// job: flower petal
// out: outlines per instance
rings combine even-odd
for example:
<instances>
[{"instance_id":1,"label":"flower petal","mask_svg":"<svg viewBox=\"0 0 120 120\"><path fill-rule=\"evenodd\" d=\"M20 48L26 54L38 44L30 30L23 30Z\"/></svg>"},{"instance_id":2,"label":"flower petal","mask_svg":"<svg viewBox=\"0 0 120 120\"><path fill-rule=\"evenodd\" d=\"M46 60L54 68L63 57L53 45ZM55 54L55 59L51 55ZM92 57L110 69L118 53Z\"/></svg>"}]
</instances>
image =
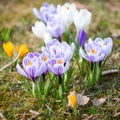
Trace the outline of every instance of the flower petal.
<instances>
[{"instance_id":1,"label":"flower petal","mask_svg":"<svg viewBox=\"0 0 120 120\"><path fill-rule=\"evenodd\" d=\"M27 75L23 69L21 68L19 64L17 64L16 68L19 73L24 76L27 77Z\"/></svg>"}]
</instances>

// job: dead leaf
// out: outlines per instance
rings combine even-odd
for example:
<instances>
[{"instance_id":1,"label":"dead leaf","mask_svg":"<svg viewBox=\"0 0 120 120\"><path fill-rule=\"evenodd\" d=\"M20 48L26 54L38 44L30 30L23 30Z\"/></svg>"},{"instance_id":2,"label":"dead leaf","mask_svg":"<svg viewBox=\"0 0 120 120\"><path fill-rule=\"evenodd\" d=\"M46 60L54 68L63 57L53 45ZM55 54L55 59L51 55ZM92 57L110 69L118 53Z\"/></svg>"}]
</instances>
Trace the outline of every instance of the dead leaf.
<instances>
[{"instance_id":1,"label":"dead leaf","mask_svg":"<svg viewBox=\"0 0 120 120\"><path fill-rule=\"evenodd\" d=\"M94 115L82 114L82 120L88 120L92 118L93 116Z\"/></svg>"},{"instance_id":2,"label":"dead leaf","mask_svg":"<svg viewBox=\"0 0 120 120\"><path fill-rule=\"evenodd\" d=\"M100 99L96 99L92 100L93 105L97 107L103 104L104 102L105 104L106 98L98 98Z\"/></svg>"},{"instance_id":3,"label":"dead leaf","mask_svg":"<svg viewBox=\"0 0 120 120\"><path fill-rule=\"evenodd\" d=\"M7 120L1 112L0 113L0 120Z\"/></svg>"},{"instance_id":4,"label":"dead leaf","mask_svg":"<svg viewBox=\"0 0 120 120\"><path fill-rule=\"evenodd\" d=\"M84 94L76 93L77 103L79 105L83 105L83 106L87 104L89 102L90 98L86 96L82 95Z\"/></svg>"},{"instance_id":5,"label":"dead leaf","mask_svg":"<svg viewBox=\"0 0 120 120\"><path fill-rule=\"evenodd\" d=\"M39 115L40 113L36 111L32 110L29 110L29 112L35 115Z\"/></svg>"}]
</instances>

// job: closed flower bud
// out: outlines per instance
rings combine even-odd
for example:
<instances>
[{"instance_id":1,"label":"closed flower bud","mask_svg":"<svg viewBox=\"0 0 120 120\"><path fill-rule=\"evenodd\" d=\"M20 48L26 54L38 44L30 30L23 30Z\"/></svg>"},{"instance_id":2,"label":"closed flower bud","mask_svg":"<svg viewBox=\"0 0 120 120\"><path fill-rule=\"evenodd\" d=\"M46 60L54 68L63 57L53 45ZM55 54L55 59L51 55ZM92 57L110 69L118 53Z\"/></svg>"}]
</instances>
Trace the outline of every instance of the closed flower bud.
<instances>
[{"instance_id":1,"label":"closed flower bud","mask_svg":"<svg viewBox=\"0 0 120 120\"><path fill-rule=\"evenodd\" d=\"M14 51L14 46L12 42L10 41L9 41L3 44L3 46L4 51L5 51L9 57L13 57Z\"/></svg>"},{"instance_id":2,"label":"closed flower bud","mask_svg":"<svg viewBox=\"0 0 120 120\"><path fill-rule=\"evenodd\" d=\"M25 54L26 55L29 51L29 50L26 45L27 44L21 44L20 46L16 46L17 52L20 52L20 54L19 58L23 58Z\"/></svg>"}]
</instances>

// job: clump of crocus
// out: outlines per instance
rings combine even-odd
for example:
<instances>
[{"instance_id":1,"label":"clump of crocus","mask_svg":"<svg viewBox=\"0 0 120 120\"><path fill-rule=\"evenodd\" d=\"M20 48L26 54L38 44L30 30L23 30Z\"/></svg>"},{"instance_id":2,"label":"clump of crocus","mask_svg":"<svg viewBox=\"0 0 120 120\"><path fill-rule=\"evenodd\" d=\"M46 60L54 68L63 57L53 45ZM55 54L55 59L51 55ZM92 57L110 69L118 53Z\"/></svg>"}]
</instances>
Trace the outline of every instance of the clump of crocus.
<instances>
[{"instance_id":1,"label":"clump of crocus","mask_svg":"<svg viewBox=\"0 0 120 120\"><path fill-rule=\"evenodd\" d=\"M16 46L15 48L14 44L10 41L9 41L3 44L3 46L4 51L5 51L10 58L11 58L15 57L14 58L12 61L1 68L0 67L0 71L1 71L6 68L10 66L18 60L18 58L23 58L25 54L26 55L27 54L29 50L26 45L27 44L21 44L20 46Z\"/></svg>"},{"instance_id":2,"label":"clump of crocus","mask_svg":"<svg viewBox=\"0 0 120 120\"><path fill-rule=\"evenodd\" d=\"M49 56L49 60L50 59L47 65L48 66L48 70L54 74L57 75L59 83L59 97L62 98L62 93L64 86L65 88L64 84L64 80L63 77L66 72L68 71L69 67L69 62L71 59L73 55L75 47L74 43L71 44L71 46L69 45L65 42L60 42L56 39L53 39L53 40L45 44L47 45L44 47L42 47L42 52L48 56ZM43 58L46 60L48 57Z\"/></svg>"},{"instance_id":3,"label":"clump of crocus","mask_svg":"<svg viewBox=\"0 0 120 120\"><path fill-rule=\"evenodd\" d=\"M88 43L85 43L85 48L83 49L84 48L80 48L80 56L81 56L88 61L89 61L90 65L88 65L87 70L88 68L87 77L87 85L90 87L96 84L101 80L101 76L106 60L109 54L111 53L112 49L113 43L111 38L105 38L103 41L102 38L96 38L94 41L90 38L88 41Z\"/></svg>"}]
</instances>

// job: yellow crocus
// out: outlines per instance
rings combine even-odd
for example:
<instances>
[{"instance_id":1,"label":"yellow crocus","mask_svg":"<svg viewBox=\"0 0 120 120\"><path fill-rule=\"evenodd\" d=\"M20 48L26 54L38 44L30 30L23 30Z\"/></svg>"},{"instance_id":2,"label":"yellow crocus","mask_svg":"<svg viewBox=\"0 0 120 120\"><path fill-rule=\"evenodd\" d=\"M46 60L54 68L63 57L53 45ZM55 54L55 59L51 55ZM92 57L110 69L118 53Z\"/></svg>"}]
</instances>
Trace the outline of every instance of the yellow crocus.
<instances>
[{"instance_id":1,"label":"yellow crocus","mask_svg":"<svg viewBox=\"0 0 120 120\"><path fill-rule=\"evenodd\" d=\"M76 106L77 102L76 95L75 96L75 91L69 93L71 94L68 96L68 105L74 108Z\"/></svg>"},{"instance_id":2,"label":"yellow crocus","mask_svg":"<svg viewBox=\"0 0 120 120\"><path fill-rule=\"evenodd\" d=\"M10 41L9 41L3 44L3 46L4 51L5 51L9 57L13 57L14 51L14 46L12 42Z\"/></svg>"},{"instance_id":3,"label":"yellow crocus","mask_svg":"<svg viewBox=\"0 0 120 120\"><path fill-rule=\"evenodd\" d=\"M25 54L26 55L29 51L29 50L26 45L27 44L21 44L20 46L16 46L16 49L19 54L20 51L20 55L19 58L23 58Z\"/></svg>"}]
</instances>

